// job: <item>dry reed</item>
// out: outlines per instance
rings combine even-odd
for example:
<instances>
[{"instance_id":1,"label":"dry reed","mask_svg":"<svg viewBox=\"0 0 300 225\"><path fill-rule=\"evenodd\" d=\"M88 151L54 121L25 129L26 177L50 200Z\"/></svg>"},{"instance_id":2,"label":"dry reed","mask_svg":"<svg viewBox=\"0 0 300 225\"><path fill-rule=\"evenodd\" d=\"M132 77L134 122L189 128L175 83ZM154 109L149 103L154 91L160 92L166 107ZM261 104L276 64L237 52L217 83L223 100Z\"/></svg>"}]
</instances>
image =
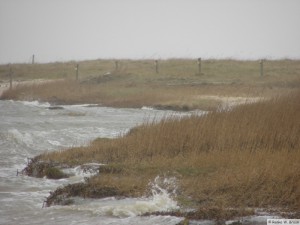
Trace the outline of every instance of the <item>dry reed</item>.
<instances>
[{"instance_id":1,"label":"dry reed","mask_svg":"<svg viewBox=\"0 0 300 225\"><path fill-rule=\"evenodd\" d=\"M76 165L88 162L99 162L113 164L123 168L122 173L122 185L128 189L133 182L132 177L147 179L152 179L156 174L178 177L180 187L178 197L181 203L201 207L215 206L220 207L278 207L282 209L293 211L299 211L300 207L300 108L300 91L286 96L233 108L223 111L217 111L201 116L192 116L184 118L166 118L158 123L150 121L131 130L127 135L114 139L97 139L87 147L81 147L42 155L43 160L51 160L72 165ZM93 185L97 184L98 177L95 176ZM131 177L125 186L126 176ZM142 194L141 187L134 188ZM116 179L112 179L116 183Z\"/></svg>"}]
</instances>

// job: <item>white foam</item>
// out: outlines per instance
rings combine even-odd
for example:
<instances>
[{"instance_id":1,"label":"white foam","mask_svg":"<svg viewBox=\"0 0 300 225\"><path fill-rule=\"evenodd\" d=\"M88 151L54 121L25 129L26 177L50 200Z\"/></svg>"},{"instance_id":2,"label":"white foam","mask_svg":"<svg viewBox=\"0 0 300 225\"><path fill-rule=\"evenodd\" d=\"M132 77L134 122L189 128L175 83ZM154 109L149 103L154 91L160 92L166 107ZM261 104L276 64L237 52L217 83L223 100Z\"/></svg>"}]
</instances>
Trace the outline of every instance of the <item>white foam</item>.
<instances>
[{"instance_id":1,"label":"white foam","mask_svg":"<svg viewBox=\"0 0 300 225\"><path fill-rule=\"evenodd\" d=\"M22 133L18 130L14 128L10 129L9 129L8 133L13 136L10 137L12 137L19 143L23 143L27 146L31 146L33 143L32 135L31 134L26 132L24 133Z\"/></svg>"},{"instance_id":2,"label":"white foam","mask_svg":"<svg viewBox=\"0 0 300 225\"><path fill-rule=\"evenodd\" d=\"M167 216L149 216L145 217L128 217L124 218L106 217L100 217L101 223L99 223L99 217L90 217L88 221L78 222L73 223L75 224L91 224L100 225L98 224L105 225L155 225L173 225L178 224L181 220L182 222L182 218Z\"/></svg>"},{"instance_id":3,"label":"white foam","mask_svg":"<svg viewBox=\"0 0 300 225\"><path fill-rule=\"evenodd\" d=\"M93 163L89 163L85 164L78 166L74 168L69 168L61 170L65 173L70 174L74 176L73 178L70 179L74 180L74 177L77 177L83 178L88 177L94 176L94 175L98 174L99 168L102 164L103 165L105 164Z\"/></svg>"},{"instance_id":4,"label":"white foam","mask_svg":"<svg viewBox=\"0 0 300 225\"><path fill-rule=\"evenodd\" d=\"M70 108L83 107L97 107L100 105L98 104L76 104L72 105L64 105L62 106Z\"/></svg>"},{"instance_id":5,"label":"white foam","mask_svg":"<svg viewBox=\"0 0 300 225\"><path fill-rule=\"evenodd\" d=\"M18 101L27 106L42 107L50 107L51 105L47 102L31 101Z\"/></svg>"},{"instance_id":6,"label":"white foam","mask_svg":"<svg viewBox=\"0 0 300 225\"><path fill-rule=\"evenodd\" d=\"M49 144L53 145L54 146L61 146L62 145L59 141L53 140L47 140Z\"/></svg>"},{"instance_id":7,"label":"white foam","mask_svg":"<svg viewBox=\"0 0 300 225\"><path fill-rule=\"evenodd\" d=\"M158 176L150 185L152 189L152 194L150 197L136 198L131 198L117 199L113 197L111 198L106 198L98 200L88 200L84 199L78 200L76 205L68 206L63 206L73 210L84 211L89 211L97 215L115 217L122 218L139 216L143 214L148 213L159 211L162 212L166 211L170 211L180 209L176 201L171 198L175 193L176 190L173 188L176 186L174 178L170 178L162 179Z\"/></svg>"},{"instance_id":8,"label":"white foam","mask_svg":"<svg viewBox=\"0 0 300 225\"><path fill-rule=\"evenodd\" d=\"M144 106L140 109L145 110L154 110L154 108L152 107Z\"/></svg>"}]
</instances>

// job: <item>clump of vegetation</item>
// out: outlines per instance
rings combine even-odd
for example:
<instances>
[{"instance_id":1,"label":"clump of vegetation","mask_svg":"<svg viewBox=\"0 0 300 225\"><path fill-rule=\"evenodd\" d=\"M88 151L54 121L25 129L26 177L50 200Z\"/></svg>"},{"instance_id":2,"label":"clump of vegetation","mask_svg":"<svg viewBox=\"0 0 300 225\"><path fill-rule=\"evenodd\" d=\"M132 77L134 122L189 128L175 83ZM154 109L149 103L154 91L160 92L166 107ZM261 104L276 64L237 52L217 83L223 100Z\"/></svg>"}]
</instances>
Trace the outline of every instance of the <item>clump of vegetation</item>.
<instances>
[{"instance_id":1,"label":"clump of vegetation","mask_svg":"<svg viewBox=\"0 0 300 225\"><path fill-rule=\"evenodd\" d=\"M57 166L59 166L59 163L41 161L39 156L32 159L31 160L28 164L26 168L22 171L22 173L27 175L40 178L45 177L46 177L49 179L60 179L69 177L69 175L61 171Z\"/></svg>"},{"instance_id":2,"label":"clump of vegetation","mask_svg":"<svg viewBox=\"0 0 300 225\"><path fill-rule=\"evenodd\" d=\"M73 166L91 162L106 163L113 166L101 170L102 175L90 178L87 184L96 190L105 187L113 187L125 196L141 196L147 193L148 182L158 175L171 176L178 178L177 200L183 207L194 208L200 211L206 208L218 208L222 209L256 207L263 208L274 207L287 211L300 211L300 193L299 188L300 182L300 128L300 106L299 102L300 92L263 102L238 106L229 110L212 112L202 116L193 116L182 118L167 118L159 122L149 122L135 128L126 135L115 139L96 139L90 146L73 148L66 150L40 155L39 159L45 161L52 161Z\"/></svg>"},{"instance_id":3,"label":"clump of vegetation","mask_svg":"<svg viewBox=\"0 0 300 225\"><path fill-rule=\"evenodd\" d=\"M50 195L47 199L46 202L46 206L57 205L69 205L74 203L71 197L82 197L99 198L116 196L123 195L114 187L110 187L106 186L99 188L96 189L92 186L87 183L76 183L74 184L70 184L64 187L56 189L55 191L50 193Z\"/></svg>"},{"instance_id":4,"label":"clump of vegetation","mask_svg":"<svg viewBox=\"0 0 300 225\"><path fill-rule=\"evenodd\" d=\"M103 165L99 167L99 173L104 174L102 173L108 174L106 173L114 174L118 174L122 173L123 167L122 169L122 165L108 164L110 165Z\"/></svg>"},{"instance_id":5,"label":"clump of vegetation","mask_svg":"<svg viewBox=\"0 0 300 225\"><path fill-rule=\"evenodd\" d=\"M59 169L54 167L50 167L45 170L45 174L48 179L58 179L67 178L68 176L68 175L64 173Z\"/></svg>"}]
</instances>

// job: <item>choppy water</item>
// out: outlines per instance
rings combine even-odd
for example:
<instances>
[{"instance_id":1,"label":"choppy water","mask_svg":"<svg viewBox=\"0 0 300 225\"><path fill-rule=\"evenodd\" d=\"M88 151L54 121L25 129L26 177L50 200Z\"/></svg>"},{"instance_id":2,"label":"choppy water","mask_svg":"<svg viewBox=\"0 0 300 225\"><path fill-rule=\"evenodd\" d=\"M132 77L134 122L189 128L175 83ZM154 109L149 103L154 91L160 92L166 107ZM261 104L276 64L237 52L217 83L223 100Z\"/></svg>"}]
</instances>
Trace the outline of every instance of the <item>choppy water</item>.
<instances>
[{"instance_id":1,"label":"choppy water","mask_svg":"<svg viewBox=\"0 0 300 225\"><path fill-rule=\"evenodd\" d=\"M87 199L75 198L75 204L70 206L54 206L47 208L42 208L44 202L50 191L54 191L57 187L76 182L83 181L85 176L89 176L92 174L86 174L78 167L73 169L74 176L67 179L53 180L34 178L21 175L17 176L17 170L21 170L26 166L28 159L44 152L57 150L69 147L88 144L92 140L98 137L105 137L112 138L124 134L131 128L146 121L157 120L169 115L174 116L174 112L160 111L147 108L139 109L119 109L103 107L88 107L84 105L65 106L59 110L48 110L49 104L45 103L32 102L0 101L0 224L12 225L19 224L47 224L51 225L66 224L95 224L99 225L136 224L150 225L154 224L165 225L173 225L179 223L183 218L167 216L149 216L145 217L140 215L147 212L170 210L178 208L177 202L172 199L171 194L161 187L160 182L164 182L162 186L171 185L176 189L176 182L173 178L163 180L159 178L151 183L152 191L152 197L117 199L113 198L97 199ZM273 218L268 215L257 216L246 220L255 222L247 224L265 224L267 218ZM195 221L191 224L214 224L214 221ZM191 113L181 113L176 116L185 116Z\"/></svg>"},{"instance_id":2,"label":"choppy water","mask_svg":"<svg viewBox=\"0 0 300 225\"><path fill-rule=\"evenodd\" d=\"M85 175L81 171L74 169L76 175L72 178L57 180L40 179L20 175L16 176L17 170L21 170L27 165L27 158L33 157L41 153L74 146L83 145L98 137L107 137L112 138L123 134L133 127L147 120L159 119L171 113L144 108L140 109L119 109L103 107L89 107L85 105L65 106L59 110L48 110L49 104L45 103L32 102L0 101L0 220L0 224L177 224L181 218L162 216L143 217L137 216L143 213L160 210L167 210L177 208L177 203L173 201L167 192L158 186L153 191L153 196L149 198L131 199L125 199L119 200L112 198L93 200L76 199L76 204L71 206L57 206L46 208L42 208L45 198L59 186L81 181Z\"/></svg>"}]
</instances>

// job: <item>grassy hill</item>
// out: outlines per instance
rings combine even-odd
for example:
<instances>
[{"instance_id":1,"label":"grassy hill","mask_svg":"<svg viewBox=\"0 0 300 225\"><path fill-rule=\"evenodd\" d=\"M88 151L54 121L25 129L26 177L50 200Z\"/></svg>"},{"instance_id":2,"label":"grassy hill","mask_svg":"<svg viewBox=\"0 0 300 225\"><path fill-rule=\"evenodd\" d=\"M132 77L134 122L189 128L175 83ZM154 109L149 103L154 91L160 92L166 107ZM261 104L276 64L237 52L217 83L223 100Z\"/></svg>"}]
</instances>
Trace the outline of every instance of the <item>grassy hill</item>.
<instances>
[{"instance_id":1,"label":"grassy hill","mask_svg":"<svg viewBox=\"0 0 300 225\"><path fill-rule=\"evenodd\" d=\"M300 68L300 61L291 60L269 61L264 61L264 76L260 75L260 61L212 60L202 60L200 75L197 60L185 59L170 59L158 61L158 74L156 68L154 60L119 60L117 68L114 60L100 60L76 62L37 64L32 65L26 64L11 64L13 81L20 81L36 79L55 80L56 82L50 82L28 86L19 84L18 87L4 93L0 99L38 100L51 102L55 104L94 103L118 107L140 107L145 105L160 108L173 108L178 110L203 109L214 109L227 100L213 97L211 96L236 97L263 97L267 98L293 90L299 86ZM0 65L0 80L8 82L9 65ZM77 82L75 67L79 63L78 78Z\"/></svg>"}]
</instances>

